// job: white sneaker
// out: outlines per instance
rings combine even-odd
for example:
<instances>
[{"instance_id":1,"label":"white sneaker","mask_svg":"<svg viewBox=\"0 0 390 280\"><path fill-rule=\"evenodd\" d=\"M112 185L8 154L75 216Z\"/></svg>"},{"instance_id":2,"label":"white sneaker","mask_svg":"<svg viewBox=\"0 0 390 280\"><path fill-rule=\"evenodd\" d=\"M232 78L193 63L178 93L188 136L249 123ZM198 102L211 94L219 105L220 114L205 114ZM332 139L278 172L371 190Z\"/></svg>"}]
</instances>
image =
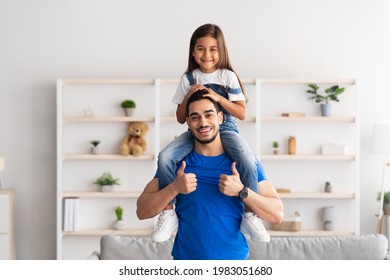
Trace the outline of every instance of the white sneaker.
<instances>
[{"instance_id":1,"label":"white sneaker","mask_svg":"<svg viewBox=\"0 0 390 280\"><path fill-rule=\"evenodd\" d=\"M252 241L257 242L269 242L270 240L270 236L267 232L260 218L259 218L252 212L246 212L243 216L240 228L240 231L245 234L249 235Z\"/></svg>"},{"instance_id":2,"label":"white sneaker","mask_svg":"<svg viewBox=\"0 0 390 280\"><path fill-rule=\"evenodd\" d=\"M152 236L152 241L155 242L163 242L169 239L171 236L173 232L177 231L178 225L178 219L175 211L173 210L163 210L159 216L156 224L154 230L154 232Z\"/></svg>"}]
</instances>

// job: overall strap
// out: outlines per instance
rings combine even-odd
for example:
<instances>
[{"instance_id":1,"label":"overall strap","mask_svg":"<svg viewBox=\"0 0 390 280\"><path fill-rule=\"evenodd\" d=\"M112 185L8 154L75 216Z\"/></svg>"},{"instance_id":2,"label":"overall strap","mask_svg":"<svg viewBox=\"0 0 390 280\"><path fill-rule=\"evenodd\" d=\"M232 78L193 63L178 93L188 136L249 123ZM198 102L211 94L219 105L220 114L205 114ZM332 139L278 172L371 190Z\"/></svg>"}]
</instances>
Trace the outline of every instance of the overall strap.
<instances>
[{"instance_id":1,"label":"overall strap","mask_svg":"<svg viewBox=\"0 0 390 280\"><path fill-rule=\"evenodd\" d=\"M187 72L185 73L190 85L192 86L197 84L196 83L196 82L193 75L192 70L191 72Z\"/></svg>"}]
</instances>

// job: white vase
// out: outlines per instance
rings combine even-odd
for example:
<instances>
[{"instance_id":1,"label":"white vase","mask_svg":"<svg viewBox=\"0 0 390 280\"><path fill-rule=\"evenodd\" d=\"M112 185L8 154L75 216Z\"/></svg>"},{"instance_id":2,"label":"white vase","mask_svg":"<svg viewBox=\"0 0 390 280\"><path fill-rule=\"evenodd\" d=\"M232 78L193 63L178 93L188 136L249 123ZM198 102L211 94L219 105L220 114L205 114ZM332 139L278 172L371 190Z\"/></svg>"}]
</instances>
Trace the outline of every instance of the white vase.
<instances>
[{"instance_id":1,"label":"white vase","mask_svg":"<svg viewBox=\"0 0 390 280\"><path fill-rule=\"evenodd\" d=\"M331 104L327 103L323 104L320 104L321 110L321 115L324 116L328 117L331 116Z\"/></svg>"},{"instance_id":2,"label":"white vase","mask_svg":"<svg viewBox=\"0 0 390 280\"><path fill-rule=\"evenodd\" d=\"M117 230L122 230L126 228L126 222L123 220L116 220L114 224L114 229Z\"/></svg>"},{"instance_id":3,"label":"white vase","mask_svg":"<svg viewBox=\"0 0 390 280\"><path fill-rule=\"evenodd\" d=\"M97 147L91 147L91 154L95 154L95 155L99 154L99 148Z\"/></svg>"},{"instance_id":4,"label":"white vase","mask_svg":"<svg viewBox=\"0 0 390 280\"><path fill-rule=\"evenodd\" d=\"M114 188L114 186L112 185L105 185L101 186L101 191L104 192L112 192Z\"/></svg>"},{"instance_id":5,"label":"white vase","mask_svg":"<svg viewBox=\"0 0 390 280\"><path fill-rule=\"evenodd\" d=\"M321 216L321 220L325 222L329 221L333 221L335 214L334 210L335 210L334 206L330 206L326 207L323 207L322 210Z\"/></svg>"},{"instance_id":6,"label":"white vase","mask_svg":"<svg viewBox=\"0 0 390 280\"><path fill-rule=\"evenodd\" d=\"M125 115L129 117L131 117L133 115L134 109L135 108L124 108Z\"/></svg>"}]
</instances>

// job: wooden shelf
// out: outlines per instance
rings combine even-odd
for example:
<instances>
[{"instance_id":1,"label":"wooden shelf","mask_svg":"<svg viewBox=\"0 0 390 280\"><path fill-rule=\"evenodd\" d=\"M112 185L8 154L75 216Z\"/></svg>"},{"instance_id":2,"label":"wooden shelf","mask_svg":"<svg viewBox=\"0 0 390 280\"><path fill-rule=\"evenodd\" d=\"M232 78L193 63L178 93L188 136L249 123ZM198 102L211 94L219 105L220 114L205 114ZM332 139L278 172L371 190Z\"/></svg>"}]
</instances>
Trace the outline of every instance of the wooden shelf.
<instances>
[{"instance_id":1,"label":"wooden shelf","mask_svg":"<svg viewBox=\"0 0 390 280\"><path fill-rule=\"evenodd\" d=\"M86 198L137 198L140 196L141 192L124 192L120 191L106 192L91 192L73 191L62 192L62 197L65 198L71 197Z\"/></svg>"},{"instance_id":2,"label":"wooden shelf","mask_svg":"<svg viewBox=\"0 0 390 280\"><path fill-rule=\"evenodd\" d=\"M301 237L299 236L306 237L314 237L333 236L351 236L356 234L353 230L349 231L343 230L331 231L315 230L311 230L291 231L275 231L267 230L268 233L272 236L281 236L286 237L290 236L293 237Z\"/></svg>"},{"instance_id":3,"label":"wooden shelf","mask_svg":"<svg viewBox=\"0 0 390 280\"><path fill-rule=\"evenodd\" d=\"M313 155L302 155L296 154L298 155L262 155L260 156L260 160L295 160L322 161L332 160L339 161L351 161L355 160L355 156L353 155L323 155L319 154Z\"/></svg>"},{"instance_id":4,"label":"wooden shelf","mask_svg":"<svg viewBox=\"0 0 390 280\"><path fill-rule=\"evenodd\" d=\"M281 117L262 117L261 120L263 122L294 122L315 123L355 123L357 118L353 117L328 117L316 116L294 117L283 117L279 116Z\"/></svg>"},{"instance_id":5,"label":"wooden shelf","mask_svg":"<svg viewBox=\"0 0 390 280\"><path fill-rule=\"evenodd\" d=\"M97 116L93 117L75 116L65 116L64 115L63 120L64 123L69 122L74 122L76 123L81 122L85 122L89 123L98 122L98 123L103 122L133 122L137 121L148 122L154 122L155 118L151 116L149 117L139 117L109 116Z\"/></svg>"},{"instance_id":6,"label":"wooden shelf","mask_svg":"<svg viewBox=\"0 0 390 280\"><path fill-rule=\"evenodd\" d=\"M112 85L131 84L140 85L154 85L156 80L152 79L61 79L61 85L65 86L66 85L105 85L103 84Z\"/></svg>"},{"instance_id":7,"label":"wooden shelf","mask_svg":"<svg viewBox=\"0 0 390 280\"><path fill-rule=\"evenodd\" d=\"M63 160L152 160L154 159L154 155L150 155L146 154L136 157L131 155L127 156L123 156L118 154L101 154L97 155L89 154L63 154Z\"/></svg>"},{"instance_id":8,"label":"wooden shelf","mask_svg":"<svg viewBox=\"0 0 390 280\"><path fill-rule=\"evenodd\" d=\"M307 79L299 79L271 78L263 78L265 79L260 79L261 83L266 84L318 84L342 84L353 85L357 82L356 81L355 79Z\"/></svg>"},{"instance_id":9,"label":"wooden shelf","mask_svg":"<svg viewBox=\"0 0 390 280\"><path fill-rule=\"evenodd\" d=\"M298 198L307 199L354 199L355 197L355 193L351 192L334 192L330 193L318 192L293 192L289 193L278 193L281 198L288 199L300 199Z\"/></svg>"},{"instance_id":10,"label":"wooden shelf","mask_svg":"<svg viewBox=\"0 0 390 280\"><path fill-rule=\"evenodd\" d=\"M151 236L153 232L153 228L143 229L132 229L130 228L122 230L118 230L101 228L99 229L82 229L78 231L71 232L67 232L63 231L63 235L66 236L101 236L106 235L135 236Z\"/></svg>"}]
</instances>

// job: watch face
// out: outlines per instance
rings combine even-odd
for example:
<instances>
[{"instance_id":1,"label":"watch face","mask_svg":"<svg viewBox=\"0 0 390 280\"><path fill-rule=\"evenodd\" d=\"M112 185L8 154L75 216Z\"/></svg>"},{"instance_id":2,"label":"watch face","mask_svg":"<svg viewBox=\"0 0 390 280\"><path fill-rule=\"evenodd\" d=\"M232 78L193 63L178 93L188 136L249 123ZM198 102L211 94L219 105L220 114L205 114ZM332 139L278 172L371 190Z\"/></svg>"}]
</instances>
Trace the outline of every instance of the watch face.
<instances>
[{"instance_id":1,"label":"watch face","mask_svg":"<svg viewBox=\"0 0 390 280\"><path fill-rule=\"evenodd\" d=\"M243 199L247 197L248 195L248 189L245 187L239 194L240 198Z\"/></svg>"}]
</instances>

